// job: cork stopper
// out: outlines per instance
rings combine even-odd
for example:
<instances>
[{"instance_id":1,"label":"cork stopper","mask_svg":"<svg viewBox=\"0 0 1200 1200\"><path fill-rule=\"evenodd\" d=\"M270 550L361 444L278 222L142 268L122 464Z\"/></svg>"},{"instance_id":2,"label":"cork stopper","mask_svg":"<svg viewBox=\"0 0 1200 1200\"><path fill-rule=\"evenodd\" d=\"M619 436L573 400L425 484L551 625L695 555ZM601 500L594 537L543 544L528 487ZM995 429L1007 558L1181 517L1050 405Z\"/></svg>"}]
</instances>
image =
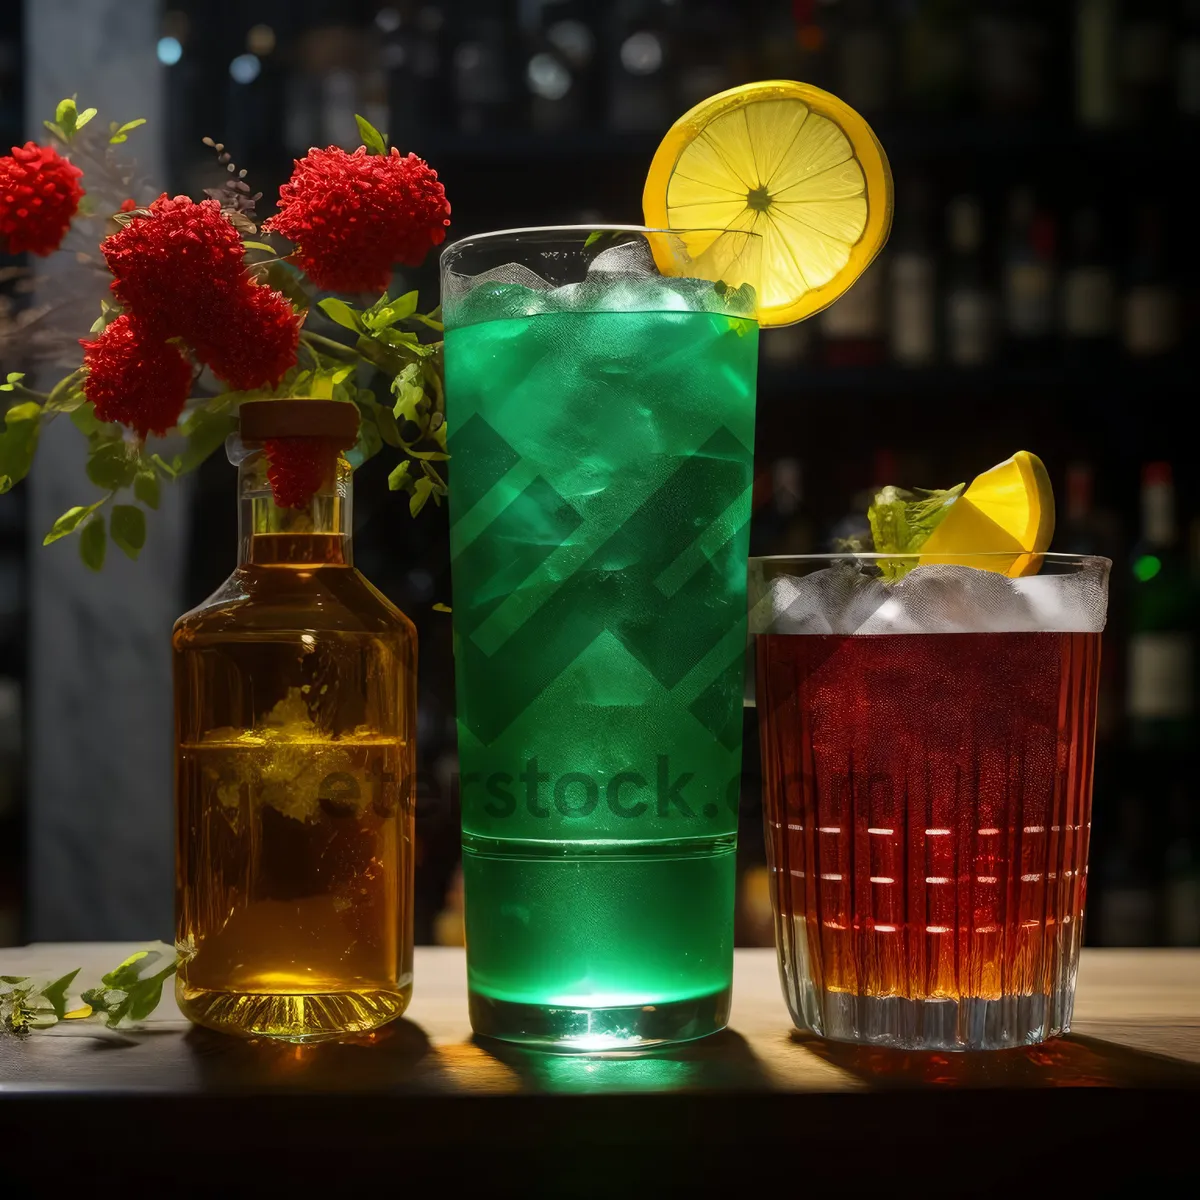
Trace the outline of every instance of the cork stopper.
<instances>
[{"instance_id":1,"label":"cork stopper","mask_svg":"<svg viewBox=\"0 0 1200 1200\"><path fill-rule=\"evenodd\" d=\"M279 399L247 401L239 408L240 434L244 442L257 442L269 439L301 437L323 438L335 441L340 449L354 445L358 435L359 415L357 407L349 402L310 398Z\"/></svg>"}]
</instances>

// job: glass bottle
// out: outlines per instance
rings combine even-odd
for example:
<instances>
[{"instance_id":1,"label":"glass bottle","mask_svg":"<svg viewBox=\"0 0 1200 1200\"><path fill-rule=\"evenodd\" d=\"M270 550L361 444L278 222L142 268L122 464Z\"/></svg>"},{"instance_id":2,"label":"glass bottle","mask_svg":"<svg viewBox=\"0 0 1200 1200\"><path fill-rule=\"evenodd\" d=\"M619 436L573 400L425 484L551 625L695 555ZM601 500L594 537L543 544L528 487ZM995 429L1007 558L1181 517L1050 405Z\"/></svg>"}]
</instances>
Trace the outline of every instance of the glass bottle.
<instances>
[{"instance_id":1,"label":"glass bottle","mask_svg":"<svg viewBox=\"0 0 1200 1200\"><path fill-rule=\"evenodd\" d=\"M336 448L354 444L359 416L353 405L325 400L271 400L243 404L240 437L230 437L230 457L239 467L239 561L234 573L208 600L178 620L173 634L177 752L177 937L185 953L175 986L180 1009L193 1021L225 1032L311 1042L371 1030L401 1015L410 1001L412 976L413 796L416 701L416 634L412 623L353 567L351 540L351 470ZM264 442L273 452L320 464L325 449L324 477L302 507L281 507L274 499Z\"/></svg>"}]
</instances>

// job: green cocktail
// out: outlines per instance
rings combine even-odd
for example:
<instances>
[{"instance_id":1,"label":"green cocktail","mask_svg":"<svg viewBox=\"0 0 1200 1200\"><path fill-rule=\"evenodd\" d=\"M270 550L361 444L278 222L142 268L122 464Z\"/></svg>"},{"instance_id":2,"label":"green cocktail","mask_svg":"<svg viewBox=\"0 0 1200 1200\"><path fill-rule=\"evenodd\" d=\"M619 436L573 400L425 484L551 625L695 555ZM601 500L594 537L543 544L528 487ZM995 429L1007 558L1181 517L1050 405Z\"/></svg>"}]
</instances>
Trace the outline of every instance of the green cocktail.
<instances>
[{"instance_id":1,"label":"green cocktail","mask_svg":"<svg viewBox=\"0 0 1200 1200\"><path fill-rule=\"evenodd\" d=\"M536 231L515 248L499 236L460 243L444 254L447 408L451 431L451 537L468 965L473 1027L480 1033L565 1048L594 1049L697 1037L725 1025L730 990L757 338L753 290L710 278L660 278L641 232L615 231L589 273L584 231ZM511 262L517 256L559 286L552 290ZM484 272L479 247L511 265Z\"/></svg>"}]
</instances>

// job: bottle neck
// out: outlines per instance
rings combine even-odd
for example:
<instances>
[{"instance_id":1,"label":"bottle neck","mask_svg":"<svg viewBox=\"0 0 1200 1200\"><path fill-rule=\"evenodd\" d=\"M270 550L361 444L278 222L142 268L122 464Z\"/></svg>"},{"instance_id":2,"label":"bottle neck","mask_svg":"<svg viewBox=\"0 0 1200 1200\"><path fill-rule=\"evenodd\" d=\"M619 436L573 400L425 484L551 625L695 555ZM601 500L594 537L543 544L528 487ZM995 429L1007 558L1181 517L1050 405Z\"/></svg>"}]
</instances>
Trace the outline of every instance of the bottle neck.
<instances>
[{"instance_id":1,"label":"bottle neck","mask_svg":"<svg viewBox=\"0 0 1200 1200\"><path fill-rule=\"evenodd\" d=\"M318 566L352 566L352 471L344 459L338 458L335 477L323 484L303 509L276 506L267 475L267 462L264 454L256 452L239 465L239 565L291 567Z\"/></svg>"}]
</instances>

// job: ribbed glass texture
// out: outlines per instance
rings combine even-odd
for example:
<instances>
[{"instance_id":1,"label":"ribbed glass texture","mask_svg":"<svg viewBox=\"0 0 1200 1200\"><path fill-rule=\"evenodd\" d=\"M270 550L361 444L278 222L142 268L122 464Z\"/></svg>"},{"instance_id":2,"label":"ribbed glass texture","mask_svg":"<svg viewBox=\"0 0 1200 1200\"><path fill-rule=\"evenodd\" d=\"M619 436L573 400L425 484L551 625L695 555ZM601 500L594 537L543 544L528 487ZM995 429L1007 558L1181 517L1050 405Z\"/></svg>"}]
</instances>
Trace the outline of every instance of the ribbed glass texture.
<instances>
[{"instance_id":1,"label":"ribbed glass texture","mask_svg":"<svg viewBox=\"0 0 1200 1200\"><path fill-rule=\"evenodd\" d=\"M1049 631L858 636L766 634L757 637L758 699L763 748L767 836L783 987L794 1022L828 1038L914 1049L986 1049L1035 1043L1069 1029L1082 930L1090 823L1099 633Z\"/></svg>"}]
</instances>

